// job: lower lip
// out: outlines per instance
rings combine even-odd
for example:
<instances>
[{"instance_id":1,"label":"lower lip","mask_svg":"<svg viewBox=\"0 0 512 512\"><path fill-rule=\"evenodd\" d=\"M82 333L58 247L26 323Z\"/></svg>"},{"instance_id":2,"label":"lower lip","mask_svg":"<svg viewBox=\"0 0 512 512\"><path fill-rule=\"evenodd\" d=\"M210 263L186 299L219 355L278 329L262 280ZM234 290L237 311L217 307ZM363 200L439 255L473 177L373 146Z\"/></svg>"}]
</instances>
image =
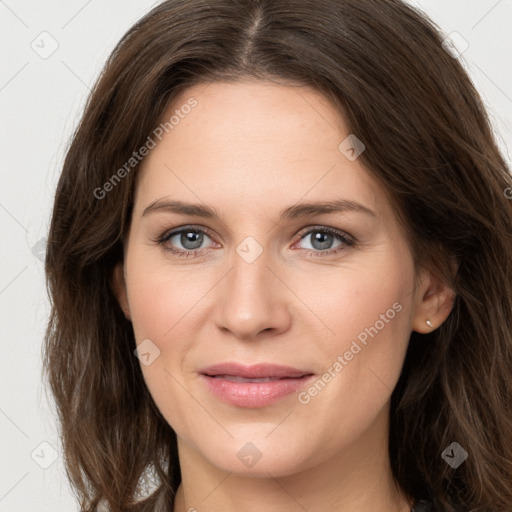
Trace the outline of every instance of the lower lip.
<instances>
[{"instance_id":1,"label":"lower lip","mask_svg":"<svg viewBox=\"0 0 512 512\"><path fill-rule=\"evenodd\" d=\"M260 408L271 404L290 394L297 392L307 384L313 377L313 375L306 376L299 378L275 379L277 380L262 382L235 382L224 379L225 378L212 377L202 374L201 376L210 391L220 399L230 404L241 407L252 408Z\"/></svg>"}]
</instances>

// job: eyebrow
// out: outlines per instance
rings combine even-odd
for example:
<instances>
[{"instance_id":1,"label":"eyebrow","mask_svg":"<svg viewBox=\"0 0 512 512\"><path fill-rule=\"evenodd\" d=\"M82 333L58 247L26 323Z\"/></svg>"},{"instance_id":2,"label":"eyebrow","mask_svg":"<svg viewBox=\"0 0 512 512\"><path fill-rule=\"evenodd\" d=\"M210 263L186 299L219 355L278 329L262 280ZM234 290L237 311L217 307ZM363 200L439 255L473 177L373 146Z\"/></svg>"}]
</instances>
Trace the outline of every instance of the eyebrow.
<instances>
[{"instance_id":1,"label":"eyebrow","mask_svg":"<svg viewBox=\"0 0 512 512\"><path fill-rule=\"evenodd\" d=\"M369 208L357 202L344 199L336 199L334 200L319 202L306 202L293 205L282 210L279 215L280 220L287 220L316 215L324 214L349 212L357 212L366 214L373 217L377 217L377 214ZM153 202L143 210L142 217L155 212L167 212L222 220L220 215L215 208L202 204L187 203L180 201L162 198Z\"/></svg>"}]
</instances>

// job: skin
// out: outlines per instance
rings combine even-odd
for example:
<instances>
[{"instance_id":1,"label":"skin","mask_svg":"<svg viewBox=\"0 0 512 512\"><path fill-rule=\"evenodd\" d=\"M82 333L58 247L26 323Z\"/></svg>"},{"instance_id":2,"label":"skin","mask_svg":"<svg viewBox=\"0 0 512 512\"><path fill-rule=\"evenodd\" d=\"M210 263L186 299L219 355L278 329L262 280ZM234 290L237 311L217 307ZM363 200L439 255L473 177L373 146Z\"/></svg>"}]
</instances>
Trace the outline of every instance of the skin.
<instances>
[{"instance_id":1,"label":"skin","mask_svg":"<svg viewBox=\"0 0 512 512\"><path fill-rule=\"evenodd\" d=\"M137 344L148 338L161 353L149 366L141 365L145 381L162 414L177 434L182 480L173 511L315 511L376 512L409 511L410 499L393 482L388 453L389 399L400 375L411 331L429 333L428 318L436 328L447 318L453 303L453 292L427 270L416 270L397 217L382 187L357 159L351 162L337 147L350 134L336 108L315 90L277 85L270 82L246 81L193 86L182 94L162 117L166 119L192 95L199 103L144 159L138 177L132 221L125 247L125 261L114 269L114 289L125 315L132 323ZM198 369L216 363L235 360L247 364L270 362L305 369L321 377L350 346L360 333L377 322L396 302L403 306L307 405L299 402L295 393L263 408L242 408L224 403L209 392L200 379ZM373 216L355 210L279 220L280 209L305 201L323 201L338 198L355 201L374 211ZM146 207L160 198L210 205L220 213L221 220L160 211L142 215ZM201 243L184 245L178 234L161 246L154 241L170 229L188 226L210 230L193 257L181 258L166 251L165 246L190 252ZM322 247L308 228L332 227L357 238L357 245L350 247L334 236ZM263 252L250 264L235 251L248 235L255 239ZM263 456L253 467L246 467L236 453L250 441Z\"/></svg>"}]
</instances>

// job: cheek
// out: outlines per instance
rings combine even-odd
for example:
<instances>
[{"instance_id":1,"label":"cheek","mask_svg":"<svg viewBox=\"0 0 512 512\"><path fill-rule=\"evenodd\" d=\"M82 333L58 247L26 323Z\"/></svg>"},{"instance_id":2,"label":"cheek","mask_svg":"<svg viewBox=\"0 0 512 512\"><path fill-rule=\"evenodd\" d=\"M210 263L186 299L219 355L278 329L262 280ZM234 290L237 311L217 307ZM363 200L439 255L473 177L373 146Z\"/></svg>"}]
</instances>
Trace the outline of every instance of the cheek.
<instances>
[{"instance_id":1,"label":"cheek","mask_svg":"<svg viewBox=\"0 0 512 512\"><path fill-rule=\"evenodd\" d=\"M153 253L148 254L144 251L135 249L127 259L127 279L128 298L133 326L137 341L141 338L154 338L156 343L164 343L166 339L176 338L175 332L194 318L194 311L197 304L205 295L208 290L208 283L203 277L207 274L177 266L172 269L162 262L162 258L155 258Z\"/></svg>"},{"instance_id":2,"label":"cheek","mask_svg":"<svg viewBox=\"0 0 512 512\"><path fill-rule=\"evenodd\" d=\"M373 333L377 330L385 343L384 339L392 338L398 341L397 336L401 333L406 335L409 321L408 314L413 298L413 284L414 272L411 261L397 251L383 252L377 255L370 263L349 268L340 268L315 279L315 286L309 294L304 284L298 283L297 294L304 297L305 302L312 305L312 310L318 313L318 317L329 331L327 338L331 340L333 349L338 350L348 343L347 350L352 340L359 338L364 343L366 338L370 339L369 330Z\"/></svg>"},{"instance_id":3,"label":"cheek","mask_svg":"<svg viewBox=\"0 0 512 512\"><path fill-rule=\"evenodd\" d=\"M205 310L207 294L215 282L207 272L194 271L184 266L171 268L167 265L150 258L142 251L134 251L127 260L127 287L133 330L138 345L148 338L154 344L159 355L155 362L149 366L141 366L145 378L151 391L170 385L172 380L171 375L177 375L190 366L188 354L197 340L201 322L208 316Z\"/></svg>"},{"instance_id":4,"label":"cheek","mask_svg":"<svg viewBox=\"0 0 512 512\"><path fill-rule=\"evenodd\" d=\"M329 401L341 399L346 402L349 395L354 399L354 409L361 398L374 402L373 412L384 404L399 378L410 335L411 312L413 296L414 272L412 261L397 250L379 254L373 264L341 271L338 279L322 279L324 301L318 303L316 310L329 331L327 336L318 338L324 362L324 370L336 375L329 386Z\"/></svg>"},{"instance_id":5,"label":"cheek","mask_svg":"<svg viewBox=\"0 0 512 512\"><path fill-rule=\"evenodd\" d=\"M151 339L150 352L158 355L148 366L141 361L141 368L145 383L156 405L171 426L184 438L197 427L197 418L202 418L202 411L199 407L195 409L196 404L191 398L184 386L183 371L190 348L194 344L195 320L200 308L200 299L206 294L196 280L191 287L190 276L183 271L170 271L160 266L154 266L144 263L146 272L128 272L129 277L127 282L130 308L134 333L137 345ZM134 257L132 263L134 269L137 262Z\"/></svg>"}]
</instances>

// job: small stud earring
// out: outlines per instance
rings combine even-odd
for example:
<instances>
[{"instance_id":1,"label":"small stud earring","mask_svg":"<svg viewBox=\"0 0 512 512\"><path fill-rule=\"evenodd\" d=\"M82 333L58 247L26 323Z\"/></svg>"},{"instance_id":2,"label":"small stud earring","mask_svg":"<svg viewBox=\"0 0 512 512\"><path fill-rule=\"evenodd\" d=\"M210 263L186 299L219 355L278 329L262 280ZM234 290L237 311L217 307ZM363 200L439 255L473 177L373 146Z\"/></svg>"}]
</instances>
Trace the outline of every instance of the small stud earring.
<instances>
[{"instance_id":1,"label":"small stud earring","mask_svg":"<svg viewBox=\"0 0 512 512\"><path fill-rule=\"evenodd\" d=\"M426 324L430 327L433 328L433 325L431 321L430 320L426 320Z\"/></svg>"}]
</instances>

